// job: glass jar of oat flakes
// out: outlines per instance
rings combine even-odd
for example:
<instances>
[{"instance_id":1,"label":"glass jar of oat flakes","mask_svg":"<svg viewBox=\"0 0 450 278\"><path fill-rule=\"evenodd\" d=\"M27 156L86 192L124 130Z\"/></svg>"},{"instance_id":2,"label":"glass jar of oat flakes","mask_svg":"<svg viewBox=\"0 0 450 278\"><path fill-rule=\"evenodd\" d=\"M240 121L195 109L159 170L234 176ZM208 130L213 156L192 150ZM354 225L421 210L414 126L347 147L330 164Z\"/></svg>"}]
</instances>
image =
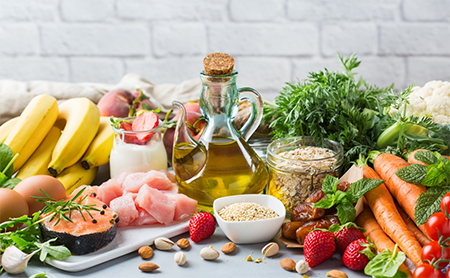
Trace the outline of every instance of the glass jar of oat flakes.
<instances>
[{"instance_id":1,"label":"glass jar of oat flakes","mask_svg":"<svg viewBox=\"0 0 450 278\"><path fill-rule=\"evenodd\" d=\"M327 174L338 177L343 161L343 149L342 145L334 141L325 139L322 145L317 140L310 136L303 136L299 137L289 137L276 140L269 144L267 151L267 163L269 170L269 183L267 193L280 199L285 206L288 216L298 204L302 202L312 193L322 187L322 183Z\"/></svg>"}]
</instances>

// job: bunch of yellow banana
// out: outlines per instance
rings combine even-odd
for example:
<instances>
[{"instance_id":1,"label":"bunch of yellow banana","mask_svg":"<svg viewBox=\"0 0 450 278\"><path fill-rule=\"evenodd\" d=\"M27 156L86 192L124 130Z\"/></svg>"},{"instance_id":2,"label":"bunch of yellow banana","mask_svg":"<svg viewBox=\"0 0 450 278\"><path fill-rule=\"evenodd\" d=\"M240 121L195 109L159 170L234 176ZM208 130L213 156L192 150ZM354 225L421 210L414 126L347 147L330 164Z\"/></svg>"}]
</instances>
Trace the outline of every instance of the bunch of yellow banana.
<instances>
[{"instance_id":1,"label":"bunch of yellow banana","mask_svg":"<svg viewBox=\"0 0 450 278\"><path fill-rule=\"evenodd\" d=\"M107 117L101 117L97 106L87 98L74 98L64 101L59 107L54 97L45 94L34 97L20 116L9 121L0 126L0 140L11 148L14 154L20 153L14 164L15 171L19 171L16 177L23 179L35 175L53 175L62 182L68 193L73 191L76 187L86 184L91 184L97 173L98 167L109 162L109 155L113 145L114 133Z\"/></svg>"}]
</instances>

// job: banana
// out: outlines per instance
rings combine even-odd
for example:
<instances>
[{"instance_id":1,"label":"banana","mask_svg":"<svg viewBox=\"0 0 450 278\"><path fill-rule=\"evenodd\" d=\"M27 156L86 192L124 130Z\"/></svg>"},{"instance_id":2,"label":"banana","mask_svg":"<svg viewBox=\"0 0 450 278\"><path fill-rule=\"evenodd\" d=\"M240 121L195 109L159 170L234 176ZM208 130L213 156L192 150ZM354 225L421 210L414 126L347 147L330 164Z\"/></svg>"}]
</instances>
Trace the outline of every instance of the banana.
<instances>
[{"instance_id":1,"label":"banana","mask_svg":"<svg viewBox=\"0 0 450 278\"><path fill-rule=\"evenodd\" d=\"M100 123L99 128L96 136L90 145L88 149L84 155L81 161L83 168L88 169L108 163L111 150L113 146L114 136L114 132L110 124L110 117L100 117Z\"/></svg>"},{"instance_id":2,"label":"banana","mask_svg":"<svg viewBox=\"0 0 450 278\"><path fill-rule=\"evenodd\" d=\"M88 170L86 170L81 166L81 162L77 162L77 163L65 169L58 175L56 177L64 186L68 196L77 188L82 185L90 185L93 181L98 171L98 167L93 167Z\"/></svg>"},{"instance_id":3,"label":"banana","mask_svg":"<svg viewBox=\"0 0 450 278\"><path fill-rule=\"evenodd\" d=\"M33 98L21 114L17 122L5 140L4 143L10 147L14 154L20 153L14 163L14 169L15 171L19 170L32 154L36 150L55 122L58 116L58 109L57 100L53 97L46 94L42 94Z\"/></svg>"},{"instance_id":4,"label":"banana","mask_svg":"<svg viewBox=\"0 0 450 278\"><path fill-rule=\"evenodd\" d=\"M98 130L100 119L100 113L98 108L93 102L86 98L72 98L64 102L60 105L60 109L57 122L66 121L62 134L57 143L53 151L51 160L48 166L48 170L53 176L57 176L64 169L73 165L78 161L79 161L93 140Z\"/></svg>"},{"instance_id":5,"label":"banana","mask_svg":"<svg viewBox=\"0 0 450 278\"><path fill-rule=\"evenodd\" d=\"M39 146L36 150L32 155L20 169L18 174L16 177L22 180L31 176L38 175L50 175L47 169L48 164L51 159L52 152L57 142L61 135L61 131L58 127L53 126L50 130L47 135Z\"/></svg>"},{"instance_id":6,"label":"banana","mask_svg":"<svg viewBox=\"0 0 450 278\"><path fill-rule=\"evenodd\" d=\"M9 120L0 126L0 142L4 142L7 137L13 128L17 123L19 119L19 117L17 117Z\"/></svg>"}]
</instances>

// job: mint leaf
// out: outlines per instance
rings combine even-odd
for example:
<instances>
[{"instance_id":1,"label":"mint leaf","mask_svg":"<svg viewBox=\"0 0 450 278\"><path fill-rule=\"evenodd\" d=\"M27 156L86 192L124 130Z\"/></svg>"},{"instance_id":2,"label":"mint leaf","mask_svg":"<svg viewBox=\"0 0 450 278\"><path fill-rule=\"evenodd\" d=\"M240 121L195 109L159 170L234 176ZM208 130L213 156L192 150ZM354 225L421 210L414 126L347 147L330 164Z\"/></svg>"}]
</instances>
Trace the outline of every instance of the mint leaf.
<instances>
[{"instance_id":1,"label":"mint leaf","mask_svg":"<svg viewBox=\"0 0 450 278\"><path fill-rule=\"evenodd\" d=\"M422 183L425 186L431 187L441 185L441 184L447 177L450 172L450 162L444 163L441 160L439 163L435 164L429 165L427 169L427 174Z\"/></svg>"},{"instance_id":2,"label":"mint leaf","mask_svg":"<svg viewBox=\"0 0 450 278\"><path fill-rule=\"evenodd\" d=\"M419 164L412 164L410 165L405 167L398 170L397 170L395 174L401 179L407 182L415 184L422 184L422 183L425 178L427 174L427 172L428 166Z\"/></svg>"},{"instance_id":3,"label":"mint leaf","mask_svg":"<svg viewBox=\"0 0 450 278\"><path fill-rule=\"evenodd\" d=\"M314 206L316 208L320 208L327 209L331 208L334 204L334 201L330 199L326 198L327 199L322 199L315 203Z\"/></svg>"},{"instance_id":4,"label":"mint leaf","mask_svg":"<svg viewBox=\"0 0 450 278\"><path fill-rule=\"evenodd\" d=\"M337 208L337 212L339 220L342 223L352 222L355 220L356 216L356 210L353 203L346 198L340 202L340 204L335 208Z\"/></svg>"},{"instance_id":5,"label":"mint leaf","mask_svg":"<svg viewBox=\"0 0 450 278\"><path fill-rule=\"evenodd\" d=\"M430 151L419 151L415 153L414 156L415 159L425 163L426 164L431 165L429 164L434 164L438 162L438 158Z\"/></svg>"},{"instance_id":6,"label":"mint leaf","mask_svg":"<svg viewBox=\"0 0 450 278\"><path fill-rule=\"evenodd\" d=\"M369 276L382 277L393 277L397 272L401 264L405 261L406 257L405 253L397 250L397 245L395 248L395 253L388 249L385 249L371 260L369 262L364 269L364 273Z\"/></svg>"},{"instance_id":7,"label":"mint leaf","mask_svg":"<svg viewBox=\"0 0 450 278\"><path fill-rule=\"evenodd\" d=\"M322 191L326 194L324 195L334 194L334 193L336 190L338 182L338 178L335 177L330 175L327 175L324 180L322 184Z\"/></svg>"},{"instance_id":8,"label":"mint leaf","mask_svg":"<svg viewBox=\"0 0 450 278\"><path fill-rule=\"evenodd\" d=\"M377 179L373 179L363 178L351 184L347 192L351 197L351 202L356 203L364 194L380 185L385 181L383 180Z\"/></svg>"},{"instance_id":9,"label":"mint leaf","mask_svg":"<svg viewBox=\"0 0 450 278\"><path fill-rule=\"evenodd\" d=\"M446 193L450 192L450 187L447 186L443 187L430 187L426 193L420 194L415 207L415 213L414 218L417 225L420 225L425 223L431 215L435 213L440 211L440 203L443 197Z\"/></svg>"}]
</instances>

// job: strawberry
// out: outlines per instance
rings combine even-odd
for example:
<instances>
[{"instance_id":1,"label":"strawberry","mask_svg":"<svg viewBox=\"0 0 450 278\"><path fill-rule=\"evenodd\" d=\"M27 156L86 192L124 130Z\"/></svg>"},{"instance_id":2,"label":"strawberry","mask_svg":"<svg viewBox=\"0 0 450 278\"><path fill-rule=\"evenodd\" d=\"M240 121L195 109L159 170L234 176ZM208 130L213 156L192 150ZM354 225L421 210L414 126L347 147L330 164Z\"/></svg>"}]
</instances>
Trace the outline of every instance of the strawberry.
<instances>
[{"instance_id":1,"label":"strawberry","mask_svg":"<svg viewBox=\"0 0 450 278\"><path fill-rule=\"evenodd\" d=\"M195 214L194 215L190 220L189 225L189 229L190 237L194 242L198 242L201 240L209 237L214 233L215 229L215 221L214 217L211 213L207 212L199 212Z\"/></svg>"},{"instance_id":2,"label":"strawberry","mask_svg":"<svg viewBox=\"0 0 450 278\"><path fill-rule=\"evenodd\" d=\"M358 239L349 244L344 253L342 257L342 261L344 265L350 269L358 271L363 270L368 263L376 254L376 248L374 244L366 239Z\"/></svg>"},{"instance_id":3,"label":"strawberry","mask_svg":"<svg viewBox=\"0 0 450 278\"><path fill-rule=\"evenodd\" d=\"M137 117L136 118L133 123L132 126L133 131L142 131L151 130L155 128L159 125L159 120L158 115L152 112L148 111L141 114ZM135 134L139 140L144 142L148 141L151 136L154 132L144 132L140 133Z\"/></svg>"},{"instance_id":4,"label":"strawberry","mask_svg":"<svg viewBox=\"0 0 450 278\"><path fill-rule=\"evenodd\" d=\"M137 139L134 133L130 134L126 134L122 135L125 137L123 139L125 143L134 143L135 139L136 141ZM128 122L124 121L120 124L120 129L124 130L125 131L133 131L132 126L132 124Z\"/></svg>"},{"instance_id":5,"label":"strawberry","mask_svg":"<svg viewBox=\"0 0 450 278\"><path fill-rule=\"evenodd\" d=\"M334 224L328 229L333 233L336 240L336 251L342 255L345 251L348 245L352 242L358 239L364 239L365 237L363 233L363 229L359 228L355 223L349 222L341 226L338 224Z\"/></svg>"},{"instance_id":6,"label":"strawberry","mask_svg":"<svg viewBox=\"0 0 450 278\"><path fill-rule=\"evenodd\" d=\"M304 252L305 260L311 268L316 266L320 264L325 261L332 256L335 251L336 246L334 238L333 233L327 230L318 229L311 232L305 237L304 246Z\"/></svg>"}]
</instances>

